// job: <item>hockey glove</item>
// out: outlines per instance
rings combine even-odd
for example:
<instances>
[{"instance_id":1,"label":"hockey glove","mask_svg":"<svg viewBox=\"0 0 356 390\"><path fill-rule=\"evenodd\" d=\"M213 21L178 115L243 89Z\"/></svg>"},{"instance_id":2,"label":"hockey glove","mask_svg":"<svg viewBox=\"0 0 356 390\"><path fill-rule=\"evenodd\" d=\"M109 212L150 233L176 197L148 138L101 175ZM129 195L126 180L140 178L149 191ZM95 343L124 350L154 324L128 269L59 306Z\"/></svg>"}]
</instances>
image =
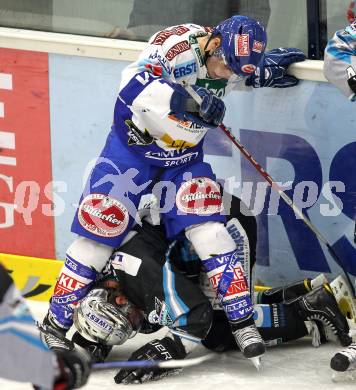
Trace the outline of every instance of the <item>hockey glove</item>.
<instances>
[{"instance_id":1,"label":"hockey glove","mask_svg":"<svg viewBox=\"0 0 356 390\"><path fill-rule=\"evenodd\" d=\"M54 390L58 389L63 390L69 390L79 388L83 386L87 383L88 378L90 374L91 366L91 360L89 354L85 351L72 350L70 351L56 352L60 374L54 385Z\"/></svg>"},{"instance_id":2,"label":"hockey glove","mask_svg":"<svg viewBox=\"0 0 356 390\"><path fill-rule=\"evenodd\" d=\"M174 359L184 359L187 355L182 344L179 341L177 342L168 337L166 337L161 340L156 339L148 343L133 353L129 359L129 361L142 360L153 360L166 361ZM115 375L114 379L117 384L134 384L143 383L152 380L157 380L161 378L179 373L182 369L170 368L166 368L150 367L148 368L126 369L122 369Z\"/></svg>"},{"instance_id":3,"label":"hockey glove","mask_svg":"<svg viewBox=\"0 0 356 390\"><path fill-rule=\"evenodd\" d=\"M254 73L246 79L246 85L256 88L264 87L283 88L291 87L297 85L299 81L296 77L287 74L287 70L290 65L294 63L304 61L306 57L301 50L294 48L277 48L265 53L264 58L257 67Z\"/></svg>"},{"instance_id":4,"label":"hockey glove","mask_svg":"<svg viewBox=\"0 0 356 390\"><path fill-rule=\"evenodd\" d=\"M214 128L218 126L222 123L226 110L224 102L212 92L202 87L192 85L192 87L202 100L201 104L196 103L195 101L184 88L180 86L176 86L171 98L171 102L170 106L172 111L176 116L183 115L182 119L187 119L206 127L210 127Z\"/></svg>"}]
</instances>

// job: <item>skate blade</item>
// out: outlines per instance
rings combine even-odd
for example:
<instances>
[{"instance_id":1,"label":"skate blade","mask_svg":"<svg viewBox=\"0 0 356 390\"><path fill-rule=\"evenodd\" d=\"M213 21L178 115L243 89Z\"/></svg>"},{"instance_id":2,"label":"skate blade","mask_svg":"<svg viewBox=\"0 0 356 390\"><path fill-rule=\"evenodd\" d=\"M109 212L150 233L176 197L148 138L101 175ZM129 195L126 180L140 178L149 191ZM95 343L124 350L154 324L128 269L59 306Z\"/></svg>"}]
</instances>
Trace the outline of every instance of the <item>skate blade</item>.
<instances>
[{"instance_id":1,"label":"skate blade","mask_svg":"<svg viewBox=\"0 0 356 390\"><path fill-rule=\"evenodd\" d=\"M262 355L259 356L250 358L247 359L250 360L255 367L258 371L262 368L262 358L261 360Z\"/></svg>"},{"instance_id":2,"label":"skate blade","mask_svg":"<svg viewBox=\"0 0 356 390\"><path fill-rule=\"evenodd\" d=\"M354 369L349 369L343 372L333 371L332 374L332 381L336 383L345 382L354 382L356 379L356 369L352 368Z\"/></svg>"}]
</instances>

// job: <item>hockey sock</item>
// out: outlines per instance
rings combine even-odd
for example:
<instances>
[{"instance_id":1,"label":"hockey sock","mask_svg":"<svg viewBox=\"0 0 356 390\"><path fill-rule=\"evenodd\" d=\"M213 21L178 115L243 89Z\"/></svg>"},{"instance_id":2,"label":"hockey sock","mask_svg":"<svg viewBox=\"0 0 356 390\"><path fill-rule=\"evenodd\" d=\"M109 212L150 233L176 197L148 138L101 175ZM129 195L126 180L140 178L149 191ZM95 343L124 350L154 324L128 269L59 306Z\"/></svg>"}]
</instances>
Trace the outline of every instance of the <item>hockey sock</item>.
<instances>
[{"instance_id":1,"label":"hockey sock","mask_svg":"<svg viewBox=\"0 0 356 390\"><path fill-rule=\"evenodd\" d=\"M253 307L246 280L244 270L240 261L238 251L233 251L228 253L219 255L202 261L203 266L208 275L209 280L213 288L216 290L218 299L221 303L224 310L229 321L236 323L242 321L250 316L253 311Z\"/></svg>"},{"instance_id":2,"label":"hockey sock","mask_svg":"<svg viewBox=\"0 0 356 390\"><path fill-rule=\"evenodd\" d=\"M97 272L93 269L78 262L67 254L66 260L60 274L54 290L54 295L51 297L49 313L50 319L58 326L65 329L69 329L73 323L73 305L86 295L93 281L95 280Z\"/></svg>"}]
</instances>

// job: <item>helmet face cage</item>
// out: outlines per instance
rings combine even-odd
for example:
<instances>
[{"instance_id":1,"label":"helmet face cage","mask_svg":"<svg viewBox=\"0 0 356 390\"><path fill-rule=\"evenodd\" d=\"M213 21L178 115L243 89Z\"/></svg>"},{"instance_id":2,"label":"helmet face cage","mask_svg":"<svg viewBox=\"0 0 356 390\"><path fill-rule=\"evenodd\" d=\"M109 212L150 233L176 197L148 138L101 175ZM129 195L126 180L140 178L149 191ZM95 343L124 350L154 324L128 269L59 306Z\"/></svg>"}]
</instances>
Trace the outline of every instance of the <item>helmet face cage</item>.
<instances>
[{"instance_id":1,"label":"helmet face cage","mask_svg":"<svg viewBox=\"0 0 356 390\"><path fill-rule=\"evenodd\" d=\"M107 302L106 299L107 292L103 289L97 289L95 295L89 295L80 302L74 309L74 323L77 329L82 335L90 340L108 345L118 345L122 344L135 334L133 327L126 314L122 312L118 306ZM102 293L98 295L98 291L102 291Z\"/></svg>"},{"instance_id":2,"label":"helmet face cage","mask_svg":"<svg viewBox=\"0 0 356 390\"><path fill-rule=\"evenodd\" d=\"M248 76L255 71L256 67L262 59L266 44L266 34L262 25L252 18L236 15L222 22L213 29L213 36L220 36L221 40L221 44L216 53L221 56L221 50L224 54L224 59L225 63L236 75L243 76Z\"/></svg>"}]
</instances>

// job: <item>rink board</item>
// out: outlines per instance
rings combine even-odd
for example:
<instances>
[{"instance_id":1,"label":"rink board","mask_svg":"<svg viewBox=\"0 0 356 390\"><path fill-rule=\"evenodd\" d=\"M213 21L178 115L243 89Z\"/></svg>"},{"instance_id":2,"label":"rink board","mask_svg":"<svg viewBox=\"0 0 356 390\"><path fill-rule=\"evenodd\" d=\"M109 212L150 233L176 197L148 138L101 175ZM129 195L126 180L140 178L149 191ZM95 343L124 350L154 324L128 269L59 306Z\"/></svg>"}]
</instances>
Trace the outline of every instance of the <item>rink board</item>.
<instances>
[{"instance_id":1,"label":"rink board","mask_svg":"<svg viewBox=\"0 0 356 390\"><path fill-rule=\"evenodd\" d=\"M44 301L48 301L53 293L54 286L57 280L63 261L48 259L36 258L0 253L0 263L2 263L8 271L13 279L16 286L21 292L24 297L33 300Z\"/></svg>"},{"instance_id":2,"label":"rink board","mask_svg":"<svg viewBox=\"0 0 356 390\"><path fill-rule=\"evenodd\" d=\"M355 215L356 174L355 107L328 83L304 80L297 88L279 90L266 88L249 92L234 92L226 98L227 112L225 123L277 182L285 183L292 182L292 188L286 192L310 218L355 274L356 250L352 240ZM120 73L127 62L48 53L48 73L35 67L23 67L22 71L31 77L40 73L48 82L49 122L46 136L50 141L50 150L40 147L34 152L30 141L21 155L28 156L27 166L41 157L48 158L28 174L25 180L31 180L31 175L47 172L47 178L38 180L40 197L36 208L31 215L40 217L29 226L24 223L24 214L13 210L15 225L10 228L1 226L4 218L4 203L9 204L15 197L17 183L24 179L20 165L16 174L8 170L14 168L0 163L0 174L8 177L7 181L0 175L0 235L6 239L0 241L0 251L4 252L43 258L64 258L66 249L74 237L69 231L74 212L90 167L103 146L111 125L113 108L120 80ZM276 285L322 272L331 279L341 271L325 248L283 202L277 202L274 195L254 170L219 130L211 130L205 144L206 158L222 182L230 182L235 194L242 196L258 217L258 244L256 274L257 284ZM5 100L5 119L0 118L0 131L7 132L16 127L16 122L5 122L8 102L4 97L9 91L0 88L0 103ZM35 131L22 127L16 135L16 142L27 134L36 134L36 141L42 142ZM32 95L37 97L35 108L45 102L39 88L31 88ZM32 52L11 50L23 57ZM0 58L8 54L8 49L0 49ZM12 157L13 149L6 149L6 156ZM51 212L49 198L55 201ZM52 180L52 186L46 188L47 180ZM26 233L31 234L30 240L26 238ZM17 106L16 99L11 104Z\"/></svg>"}]
</instances>

